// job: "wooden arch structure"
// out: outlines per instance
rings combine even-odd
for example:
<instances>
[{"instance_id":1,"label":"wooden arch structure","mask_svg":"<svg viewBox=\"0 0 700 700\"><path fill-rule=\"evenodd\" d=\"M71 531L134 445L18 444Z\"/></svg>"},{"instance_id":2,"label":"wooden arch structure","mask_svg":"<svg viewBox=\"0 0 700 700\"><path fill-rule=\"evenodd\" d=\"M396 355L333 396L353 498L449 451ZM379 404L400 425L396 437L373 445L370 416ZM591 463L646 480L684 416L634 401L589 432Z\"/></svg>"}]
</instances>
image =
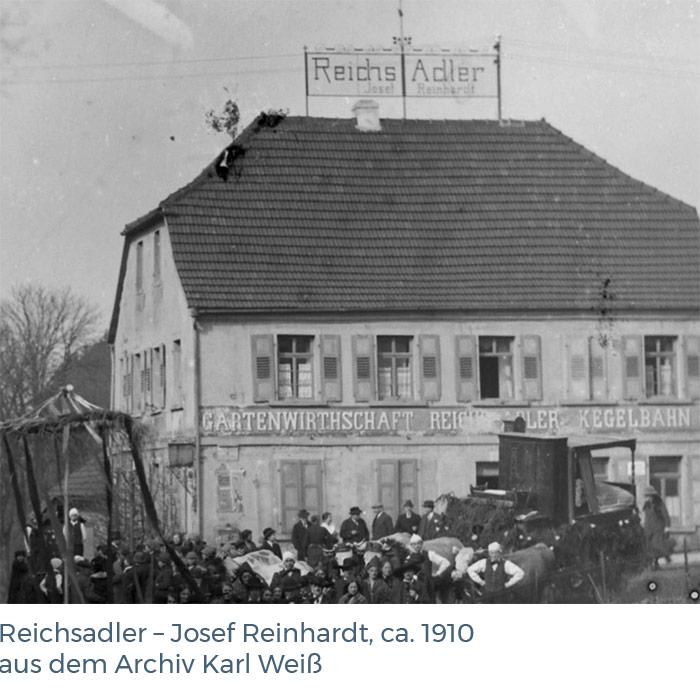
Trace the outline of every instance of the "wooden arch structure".
<instances>
[{"instance_id":1,"label":"wooden arch structure","mask_svg":"<svg viewBox=\"0 0 700 700\"><path fill-rule=\"evenodd\" d=\"M107 513L108 562L107 566L108 592L111 597L114 554L112 544L113 528L114 478L110 456L110 445L117 441L125 441L132 458L149 525L161 542L181 575L196 594L198 588L193 578L162 532L139 448L139 424L129 414L103 409L85 400L69 384L28 415L0 423L0 466L8 471L18 519L24 535L27 552L35 548L36 559L44 568L50 585L54 584L52 568L49 564L51 548L44 525L50 526L64 569L63 602L84 601L77 579L74 561L64 534L64 524L67 519L69 502L70 447L79 435L90 442L101 466ZM50 486L62 485L63 500L62 509L50 495ZM36 524L36 530L30 526L32 518Z\"/></svg>"}]
</instances>

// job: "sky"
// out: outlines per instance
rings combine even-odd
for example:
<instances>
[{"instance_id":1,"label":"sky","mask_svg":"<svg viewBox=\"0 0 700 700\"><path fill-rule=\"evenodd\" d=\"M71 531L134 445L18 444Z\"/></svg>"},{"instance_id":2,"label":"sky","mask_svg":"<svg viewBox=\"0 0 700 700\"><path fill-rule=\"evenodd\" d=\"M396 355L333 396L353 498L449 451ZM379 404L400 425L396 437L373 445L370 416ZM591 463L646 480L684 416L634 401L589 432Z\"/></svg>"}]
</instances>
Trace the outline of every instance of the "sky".
<instances>
[{"instance_id":1,"label":"sky","mask_svg":"<svg viewBox=\"0 0 700 700\"><path fill-rule=\"evenodd\" d=\"M196 176L229 141L206 126L205 114L231 98L239 103L242 127L264 109L282 109L305 114L304 47L390 47L399 30L398 0L0 0L0 298L6 298L14 285L30 282L52 287L68 286L100 307L106 328L114 300L125 224L155 208L161 200ZM491 49L497 34L502 37L502 105L505 119L545 119L561 131L633 177L698 208L700 198L700 0L402 0L404 33L416 47ZM496 118L495 100L409 99L407 118ZM349 117L354 98L310 98L310 115ZM400 99L382 99L379 112L386 117L401 117Z\"/></svg>"}]
</instances>

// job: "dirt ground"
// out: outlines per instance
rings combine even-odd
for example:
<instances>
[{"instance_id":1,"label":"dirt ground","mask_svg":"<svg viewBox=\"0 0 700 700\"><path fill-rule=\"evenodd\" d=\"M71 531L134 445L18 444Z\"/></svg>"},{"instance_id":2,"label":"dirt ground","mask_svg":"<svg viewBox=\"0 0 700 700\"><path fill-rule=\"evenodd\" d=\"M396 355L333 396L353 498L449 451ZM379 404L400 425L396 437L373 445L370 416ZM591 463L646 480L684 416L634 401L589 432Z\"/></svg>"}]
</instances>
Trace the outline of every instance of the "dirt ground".
<instances>
[{"instance_id":1,"label":"dirt ground","mask_svg":"<svg viewBox=\"0 0 700 700\"><path fill-rule=\"evenodd\" d=\"M626 587L614 596L611 602L622 603L679 603L700 604L700 556L690 558L687 573L682 559L675 554L671 563L662 563L659 570L654 571L649 568L628 580Z\"/></svg>"}]
</instances>

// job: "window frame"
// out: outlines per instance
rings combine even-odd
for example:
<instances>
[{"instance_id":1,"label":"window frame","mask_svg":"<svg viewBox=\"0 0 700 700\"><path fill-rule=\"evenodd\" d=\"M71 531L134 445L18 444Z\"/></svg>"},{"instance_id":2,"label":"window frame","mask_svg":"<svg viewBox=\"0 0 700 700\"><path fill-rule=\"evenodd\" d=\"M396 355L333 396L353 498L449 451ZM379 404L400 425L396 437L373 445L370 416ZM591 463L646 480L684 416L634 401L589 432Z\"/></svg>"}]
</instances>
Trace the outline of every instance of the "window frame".
<instances>
[{"instance_id":1,"label":"window frame","mask_svg":"<svg viewBox=\"0 0 700 700\"><path fill-rule=\"evenodd\" d=\"M376 396L378 401L385 402L409 402L415 400L416 390L414 372L415 363L414 359L415 347L415 335L386 334L380 335L376 334L375 339L376 379ZM399 394L400 383L399 378L399 361L407 361L406 367L409 380L410 395L406 396ZM382 395L383 386L380 380L380 371L387 368L382 366L382 360L389 360L390 395ZM396 350L397 339L408 340L408 351ZM390 340L391 346L389 350L380 350L381 341Z\"/></svg>"},{"instance_id":2,"label":"window frame","mask_svg":"<svg viewBox=\"0 0 700 700\"><path fill-rule=\"evenodd\" d=\"M683 528L685 524L685 514L683 484L683 457L679 455L650 455L648 458L649 484L655 487L667 508L669 515L671 528ZM653 472L653 463L655 460L662 461L674 460L676 471L672 471L668 470ZM678 502L678 514L674 515L666 500L668 498L676 498ZM667 496L667 483L671 481L675 482L676 490L676 496Z\"/></svg>"},{"instance_id":3,"label":"window frame","mask_svg":"<svg viewBox=\"0 0 700 700\"><path fill-rule=\"evenodd\" d=\"M497 401L504 402L517 400L515 375L516 367L516 337L511 335L478 335L477 340L478 380L478 393L480 401ZM484 396L483 385L485 373L482 364L482 358L495 358L498 360L498 380L499 396ZM507 357L510 359L510 368L511 374L510 378L511 390L511 396L501 396L501 359ZM497 341L504 340L509 341L510 347L509 352L497 351ZM491 340L491 350L487 352L482 352L482 341Z\"/></svg>"},{"instance_id":4,"label":"window frame","mask_svg":"<svg viewBox=\"0 0 700 700\"><path fill-rule=\"evenodd\" d=\"M644 398L649 399L679 399L678 356L678 335L643 335ZM670 360L670 393L662 393L663 376L662 371L662 363L664 359ZM671 350L662 350L661 345L664 340L671 340ZM653 376L651 382L649 378L649 359L652 359ZM651 350L646 349L649 341L655 341L655 348ZM653 382L654 386L650 386Z\"/></svg>"},{"instance_id":5,"label":"window frame","mask_svg":"<svg viewBox=\"0 0 700 700\"><path fill-rule=\"evenodd\" d=\"M317 336L305 334L276 334L275 339L274 355L275 361L275 383L274 394L277 401L288 402L297 402L312 401L316 398L315 363ZM299 396L299 366L304 364L303 360L308 361L309 369L309 396ZM289 359L291 368L290 377L290 387L291 395L283 397L281 392L282 384L280 377L280 369ZM292 343L292 351L280 350L280 339L290 339ZM302 339L308 341L308 350L304 351L297 350L297 342Z\"/></svg>"}]
</instances>

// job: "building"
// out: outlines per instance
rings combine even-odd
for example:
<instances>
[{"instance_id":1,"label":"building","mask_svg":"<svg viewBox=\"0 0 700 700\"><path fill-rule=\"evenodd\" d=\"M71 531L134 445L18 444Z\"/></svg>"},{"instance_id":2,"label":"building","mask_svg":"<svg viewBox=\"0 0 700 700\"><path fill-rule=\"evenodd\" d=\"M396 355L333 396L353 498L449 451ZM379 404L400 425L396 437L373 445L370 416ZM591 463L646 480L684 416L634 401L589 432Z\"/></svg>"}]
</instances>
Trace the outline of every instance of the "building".
<instances>
[{"instance_id":1,"label":"building","mask_svg":"<svg viewBox=\"0 0 700 700\"><path fill-rule=\"evenodd\" d=\"M531 433L617 434L639 438L634 470L639 484L653 483L665 498L677 533L700 546L700 227L696 210L628 176L544 122L380 120L376 103L360 102L353 120L261 115L194 180L124 230L124 247L110 336L113 353L113 406L140 415L149 426L152 461L177 489L181 523L210 539L247 526L257 534L269 524L285 537L302 506L314 513L331 510L339 521L354 504L366 509L379 499L394 516L407 497L416 502L447 492L466 495L471 484L493 484L501 422L522 414ZM593 465L599 477L626 481L632 472L629 453L608 452Z\"/></svg>"}]
</instances>

